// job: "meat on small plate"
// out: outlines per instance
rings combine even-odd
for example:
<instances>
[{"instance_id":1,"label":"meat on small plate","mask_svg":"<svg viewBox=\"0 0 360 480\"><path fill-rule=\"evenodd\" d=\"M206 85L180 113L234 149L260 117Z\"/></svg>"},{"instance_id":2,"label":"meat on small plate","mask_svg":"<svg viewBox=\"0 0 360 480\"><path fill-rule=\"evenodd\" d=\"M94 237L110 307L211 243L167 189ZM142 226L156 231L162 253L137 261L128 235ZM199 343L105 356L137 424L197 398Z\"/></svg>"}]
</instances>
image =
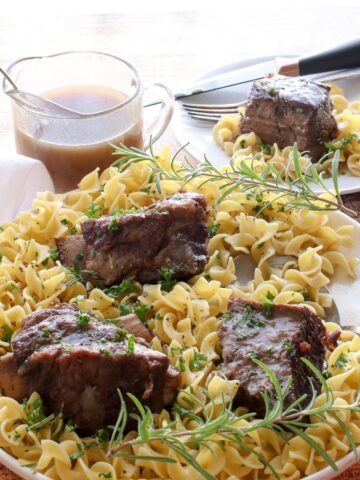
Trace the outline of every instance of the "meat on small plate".
<instances>
[{"instance_id":1,"label":"meat on small plate","mask_svg":"<svg viewBox=\"0 0 360 480\"><path fill-rule=\"evenodd\" d=\"M305 307L293 305L275 304L265 313L262 305L255 302L245 302L238 300L233 300L228 313L224 316L219 329L219 333L223 362L219 370L229 379L239 381L239 385L235 400L235 405L247 407L251 412L256 412L260 415L264 414L265 405L261 393L267 393L272 400L276 397L273 383L264 370L252 360L257 359L266 364L278 378L282 387L290 376L292 377L292 386L286 401L287 406L306 393L308 402L312 397L312 388L320 392L320 383L317 378L301 359L306 357L321 373L325 366L325 352L328 341L325 328L321 318Z\"/></svg>"},{"instance_id":2,"label":"meat on small plate","mask_svg":"<svg viewBox=\"0 0 360 480\"><path fill-rule=\"evenodd\" d=\"M131 278L144 283L153 283L162 279L161 269L165 268L171 270L174 279L187 279L202 272L208 259L207 244L208 240L207 213L205 198L201 193L187 192L173 195L137 212L130 212L118 217L108 216L86 220L81 224L82 234L57 239L56 243L59 250L61 262L67 266L74 266L84 272L84 276L91 274L91 281L95 284L108 286L119 282L125 278Z\"/></svg>"},{"instance_id":3,"label":"meat on small plate","mask_svg":"<svg viewBox=\"0 0 360 480\"><path fill-rule=\"evenodd\" d=\"M277 75L272 75L255 81L250 93L244 117L240 124L241 133L255 132L264 143L271 145L275 143L282 148L293 145L297 141L299 152L308 152L313 162L317 161L327 150L323 144L337 135L337 125L332 112L332 104L329 93L330 89L327 85L302 78L294 78Z\"/></svg>"},{"instance_id":4,"label":"meat on small plate","mask_svg":"<svg viewBox=\"0 0 360 480\"><path fill-rule=\"evenodd\" d=\"M92 433L98 429L114 424L118 416L120 405L117 389L121 391L130 413L135 407L126 394L131 392L145 405L149 406L153 412L159 412L165 406L173 403L180 381L180 375L176 368L172 367L167 356L148 347L143 340L134 339L122 326L135 324L135 319L126 318L118 324L98 320L92 316L79 310L76 305L62 304L56 308L36 311L23 320L23 328L12 341L13 352L0 358L0 388L3 394L20 401L36 392L40 393L49 414L63 412L65 418L74 422L83 433Z\"/></svg>"}]
</instances>

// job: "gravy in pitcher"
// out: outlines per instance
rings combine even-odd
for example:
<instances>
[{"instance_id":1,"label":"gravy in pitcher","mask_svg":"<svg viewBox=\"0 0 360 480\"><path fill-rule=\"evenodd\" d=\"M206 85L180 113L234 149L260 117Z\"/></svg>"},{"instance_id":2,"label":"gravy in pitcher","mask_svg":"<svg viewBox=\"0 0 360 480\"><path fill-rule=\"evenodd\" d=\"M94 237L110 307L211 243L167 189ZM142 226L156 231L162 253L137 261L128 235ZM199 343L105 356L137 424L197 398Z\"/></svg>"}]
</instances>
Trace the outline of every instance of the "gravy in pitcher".
<instances>
[{"instance_id":1,"label":"gravy in pitcher","mask_svg":"<svg viewBox=\"0 0 360 480\"><path fill-rule=\"evenodd\" d=\"M108 142L117 145L121 143L126 145L139 148L143 148L143 134L141 105L137 109L127 106L121 107L112 113L106 113L93 117L61 119L37 115L32 117L32 125L23 126L20 121L16 121L18 107L14 104L15 130L15 139L18 152L40 160L46 165L54 182L56 192L63 192L76 188L81 178L99 166L101 171L108 167L117 158L112 155L113 149ZM125 102L128 97L123 93L112 88L88 85L79 85L60 88L45 92L42 97L52 101L62 106L81 113L88 114L104 111Z\"/></svg>"}]
</instances>

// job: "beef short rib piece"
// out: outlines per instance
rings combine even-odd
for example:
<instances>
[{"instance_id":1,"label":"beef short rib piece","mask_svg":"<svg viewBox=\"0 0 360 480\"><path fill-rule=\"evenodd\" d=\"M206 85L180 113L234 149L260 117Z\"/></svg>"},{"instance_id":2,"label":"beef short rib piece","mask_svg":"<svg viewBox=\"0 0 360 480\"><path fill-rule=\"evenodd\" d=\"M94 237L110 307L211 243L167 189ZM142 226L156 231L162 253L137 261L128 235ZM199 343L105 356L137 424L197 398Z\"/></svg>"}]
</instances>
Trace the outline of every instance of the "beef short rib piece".
<instances>
[{"instance_id":1,"label":"beef short rib piece","mask_svg":"<svg viewBox=\"0 0 360 480\"><path fill-rule=\"evenodd\" d=\"M297 141L299 152L308 152L313 162L317 161L327 150L323 143L336 137L337 125L332 113L332 105L329 93L330 88L326 85L302 78L293 78L276 75L255 81L250 94L244 117L240 125L241 133L255 132L263 142L270 145L277 143L280 148L291 146Z\"/></svg>"},{"instance_id":2,"label":"beef short rib piece","mask_svg":"<svg viewBox=\"0 0 360 480\"><path fill-rule=\"evenodd\" d=\"M35 312L23 320L23 328L12 342L13 353L0 358L0 387L5 394L20 400L36 391L40 394L49 413L57 413L62 411L66 419L71 419L83 433L91 433L98 429L114 424L118 416L120 404L117 389L121 391L130 412L134 410L134 406L126 395L129 391L154 412L159 412L164 406L172 403L179 385L180 373L170 365L167 356L135 341L134 350L129 349L129 335L113 323L98 320L92 316L79 311L75 305L63 304L55 308Z\"/></svg>"},{"instance_id":3,"label":"beef short rib piece","mask_svg":"<svg viewBox=\"0 0 360 480\"><path fill-rule=\"evenodd\" d=\"M256 358L268 366L277 376L282 387L290 375L293 379L292 386L286 401L288 405L301 396L307 393L307 401L311 400L312 392L311 382L318 393L321 387L317 378L301 359L303 357L309 360L319 371L323 371L325 363L325 345L327 341L326 331L321 318L305 307L293 305L277 304L272 306L272 314L269 318L263 314L263 307L258 303L235 300L231 303L229 312L224 316L219 331L223 362L219 370L230 380L239 380L239 385L234 404L246 407L251 411L263 416L265 407L261 393L267 392L272 400L276 397L273 385L270 379L263 369L254 363L252 359Z\"/></svg>"},{"instance_id":4,"label":"beef short rib piece","mask_svg":"<svg viewBox=\"0 0 360 480\"><path fill-rule=\"evenodd\" d=\"M57 239L61 262L67 266L78 265L86 272L93 272L91 280L95 284L107 286L118 283L125 278L132 278L144 283L152 283L161 280L160 268L170 268L174 279L186 279L202 272L208 259L207 246L208 236L206 204L203 194L188 192L173 195L135 213L126 214L120 217L103 216L98 219L90 219L83 222L81 226L83 235L82 243L78 236Z\"/></svg>"}]
</instances>

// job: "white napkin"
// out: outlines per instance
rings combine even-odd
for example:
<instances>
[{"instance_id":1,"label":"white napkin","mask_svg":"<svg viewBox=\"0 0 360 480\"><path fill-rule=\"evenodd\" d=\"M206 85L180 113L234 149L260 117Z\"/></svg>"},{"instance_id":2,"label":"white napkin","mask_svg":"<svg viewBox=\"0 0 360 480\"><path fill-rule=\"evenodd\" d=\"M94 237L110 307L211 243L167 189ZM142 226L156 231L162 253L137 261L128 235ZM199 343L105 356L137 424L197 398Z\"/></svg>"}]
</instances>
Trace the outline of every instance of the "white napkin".
<instances>
[{"instance_id":1,"label":"white napkin","mask_svg":"<svg viewBox=\"0 0 360 480\"><path fill-rule=\"evenodd\" d=\"M9 221L16 217L22 211L31 208L31 204L37 192L49 190L54 191L53 183L49 173L45 166L40 161L17 154L12 156L0 157L0 223Z\"/></svg>"}]
</instances>

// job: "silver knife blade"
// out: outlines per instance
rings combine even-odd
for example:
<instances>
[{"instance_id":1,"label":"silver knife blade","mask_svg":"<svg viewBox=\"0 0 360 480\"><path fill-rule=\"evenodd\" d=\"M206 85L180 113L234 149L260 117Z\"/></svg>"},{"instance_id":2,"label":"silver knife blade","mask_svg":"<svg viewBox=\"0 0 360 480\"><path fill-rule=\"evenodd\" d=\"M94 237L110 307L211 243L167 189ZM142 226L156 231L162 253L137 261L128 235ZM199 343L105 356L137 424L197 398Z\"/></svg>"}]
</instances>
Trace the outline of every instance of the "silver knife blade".
<instances>
[{"instance_id":1,"label":"silver knife blade","mask_svg":"<svg viewBox=\"0 0 360 480\"><path fill-rule=\"evenodd\" d=\"M277 70L275 59L270 60L247 67L234 70L193 83L190 87L183 89L174 95L176 100L187 98L187 103L206 103L205 98L200 101L200 98L205 97L204 93L216 92L217 103L229 103L234 101L233 89L236 88L237 97L239 101L246 100L253 81L263 77L267 74L276 72Z\"/></svg>"},{"instance_id":2,"label":"silver knife blade","mask_svg":"<svg viewBox=\"0 0 360 480\"><path fill-rule=\"evenodd\" d=\"M211 97L216 96L216 103L233 103L235 98L240 100L238 101L247 100L253 81L262 78L269 73L273 73L277 71L277 67L275 59L266 61L247 67L240 68L199 81L195 82L190 86L174 94L175 100L187 99L187 103L211 103ZM149 107L163 103L158 100L147 104L143 107Z\"/></svg>"}]
</instances>

